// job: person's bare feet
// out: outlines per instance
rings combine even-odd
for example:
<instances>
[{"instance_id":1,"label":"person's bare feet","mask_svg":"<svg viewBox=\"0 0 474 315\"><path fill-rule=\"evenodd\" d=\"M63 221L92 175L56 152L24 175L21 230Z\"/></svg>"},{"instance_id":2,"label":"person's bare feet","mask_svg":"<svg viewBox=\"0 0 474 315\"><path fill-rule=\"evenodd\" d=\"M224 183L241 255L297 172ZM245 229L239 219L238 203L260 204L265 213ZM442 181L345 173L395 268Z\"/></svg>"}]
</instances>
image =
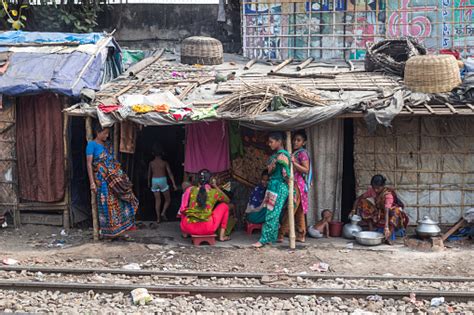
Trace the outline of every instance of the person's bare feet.
<instances>
[{"instance_id":1,"label":"person's bare feet","mask_svg":"<svg viewBox=\"0 0 474 315\"><path fill-rule=\"evenodd\" d=\"M254 248L260 248L264 247L264 243L263 245L261 242L257 242L252 245Z\"/></svg>"},{"instance_id":2,"label":"person's bare feet","mask_svg":"<svg viewBox=\"0 0 474 315\"><path fill-rule=\"evenodd\" d=\"M223 242L231 240L230 236L225 236L222 238L221 236L219 239L220 242Z\"/></svg>"},{"instance_id":3,"label":"person's bare feet","mask_svg":"<svg viewBox=\"0 0 474 315\"><path fill-rule=\"evenodd\" d=\"M305 243L305 238L296 238L296 242Z\"/></svg>"}]
</instances>

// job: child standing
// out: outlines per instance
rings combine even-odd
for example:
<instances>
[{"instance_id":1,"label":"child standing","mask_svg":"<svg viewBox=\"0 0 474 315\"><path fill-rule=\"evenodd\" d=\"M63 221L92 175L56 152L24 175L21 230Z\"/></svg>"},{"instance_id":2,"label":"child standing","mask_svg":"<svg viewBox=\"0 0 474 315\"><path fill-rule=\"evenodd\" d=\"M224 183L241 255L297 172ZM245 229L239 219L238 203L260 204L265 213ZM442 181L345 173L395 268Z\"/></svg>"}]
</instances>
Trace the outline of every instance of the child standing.
<instances>
[{"instance_id":1,"label":"child standing","mask_svg":"<svg viewBox=\"0 0 474 315\"><path fill-rule=\"evenodd\" d=\"M324 236L328 238L329 238L329 224L332 220L333 215L332 211L325 209L322 213L322 219L313 226L308 227L308 232L311 237L316 238L321 238Z\"/></svg>"},{"instance_id":2,"label":"child standing","mask_svg":"<svg viewBox=\"0 0 474 315\"><path fill-rule=\"evenodd\" d=\"M157 222L159 223L161 219L166 220L166 212L169 207L171 202L171 198L167 178L168 175L175 191L177 188L173 173L172 172L168 163L163 160L163 155L162 151L155 149L153 153L154 159L150 163L148 169L148 183L150 188L154 195L155 199L155 209L157 217ZM164 196L165 201L163 206L163 210L161 213L161 192Z\"/></svg>"}]
</instances>

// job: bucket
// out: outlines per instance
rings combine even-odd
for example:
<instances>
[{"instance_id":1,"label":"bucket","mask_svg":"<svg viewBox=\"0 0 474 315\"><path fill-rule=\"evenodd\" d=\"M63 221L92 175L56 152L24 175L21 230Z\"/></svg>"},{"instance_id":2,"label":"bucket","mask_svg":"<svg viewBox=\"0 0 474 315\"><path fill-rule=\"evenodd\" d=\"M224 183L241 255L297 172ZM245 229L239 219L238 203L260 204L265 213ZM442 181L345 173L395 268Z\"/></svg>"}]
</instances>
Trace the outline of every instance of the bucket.
<instances>
[{"instance_id":1,"label":"bucket","mask_svg":"<svg viewBox=\"0 0 474 315\"><path fill-rule=\"evenodd\" d=\"M331 237L341 237L344 223L343 222L333 221L329 223L329 233Z\"/></svg>"}]
</instances>

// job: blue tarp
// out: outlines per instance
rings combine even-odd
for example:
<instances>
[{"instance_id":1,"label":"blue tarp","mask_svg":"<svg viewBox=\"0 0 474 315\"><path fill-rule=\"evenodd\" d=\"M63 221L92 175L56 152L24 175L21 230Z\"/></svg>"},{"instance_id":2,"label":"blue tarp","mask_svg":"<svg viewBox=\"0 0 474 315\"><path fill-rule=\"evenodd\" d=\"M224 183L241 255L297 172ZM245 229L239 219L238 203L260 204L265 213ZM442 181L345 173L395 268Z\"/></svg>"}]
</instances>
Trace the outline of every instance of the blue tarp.
<instances>
[{"instance_id":1,"label":"blue tarp","mask_svg":"<svg viewBox=\"0 0 474 315\"><path fill-rule=\"evenodd\" d=\"M8 70L0 78L0 94L16 96L46 92L52 92L74 97L78 97L83 88L99 90L102 83L114 78L121 73L121 67L120 48L112 38L109 44L95 55L76 50L71 53L45 53L40 50L36 52L13 52L9 58ZM83 44L95 44L105 36L99 33L81 34L55 33L25 32L0 32L0 43L50 43L79 42ZM114 56L108 56L109 48L114 48Z\"/></svg>"},{"instance_id":2,"label":"blue tarp","mask_svg":"<svg viewBox=\"0 0 474 315\"><path fill-rule=\"evenodd\" d=\"M31 94L49 91L70 96L79 96L82 88L87 88L98 90L100 87L105 58L100 54L94 58L92 63L81 76L77 84L73 86L81 72L92 56L78 51L68 54L53 54L31 53L15 53L10 57L8 69L6 73L0 77L0 94L11 95L18 95Z\"/></svg>"},{"instance_id":3,"label":"blue tarp","mask_svg":"<svg viewBox=\"0 0 474 315\"><path fill-rule=\"evenodd\" d=\"M105 36L101 33L89 33L85 34L67 33L34 32L14 31L8 31L6 32L0 32L0 43L3 44L35 43L69 43L76 42L80 44L95 44Z\"/></svg>"}]
</instances>

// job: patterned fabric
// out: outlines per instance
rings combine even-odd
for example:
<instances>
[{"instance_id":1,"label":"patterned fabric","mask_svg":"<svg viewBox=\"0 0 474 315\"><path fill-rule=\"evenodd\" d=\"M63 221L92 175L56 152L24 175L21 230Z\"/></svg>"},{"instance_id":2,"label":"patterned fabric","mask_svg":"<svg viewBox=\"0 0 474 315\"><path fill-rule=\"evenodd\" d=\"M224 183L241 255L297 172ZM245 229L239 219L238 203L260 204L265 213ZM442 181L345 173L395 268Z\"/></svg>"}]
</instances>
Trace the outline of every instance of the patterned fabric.
<instances>
[{"instance_id":1,"label":"patterned fabric","mask_svg":"<svg viewBox=\"0 0 474 315\"><path fill-rule=\"evenodd\" d=\"M138 201L132 190L132 185L126 174L121 170L120 165L114 158L112 151L112 147L110 143L103 146L91 140L86 149L86 154L93 157L93 164L95 180L97 188L97 202L100 230L101 235L105 237L115 237L135 226L135 217L138 207Z\"/></svg>"},{"instance_id":2,"label":"patterned fabric","mask_svg":"<svg viewBox=\"0 0 474 315\"><path fill-rule=\"evenodd\" d=\"M389 207L389 228L391 233L401 228L406 228L408 224L408 217L401 207L396 201L398 198L394 190L386 187L381 193L375 196L375 205L367 198L371 198L371 194L364 194L357 204L357 211L364 221L370 221L374 223L376 227L384 228L386 220L385 213L385 209ZM387 204L387 200L392 200L391 204Z\"/></svg>"},{"instance_id":3,"label":"patterned fabric","mask_svg":"<svg viewBox=\"0 0 474 315\"><path fill-rule=\"evenodd\" d=\"M286 202L288 195L288 185L287 181L290 171L289 164L291 160L289 153L285 150L281 150L270 157L268 164L270 165L274 163L276 164L270 174L270 179L267 190L267 196L272 198L272 200L265 199L265 221L262 227L262 233L259 241L263 244L273 243L277 240L280 214Z\"/></svg>"},{"instance_id":4,"label":"patterned fabric","mask_svg":"<svg viewBox=\"0 0 474 315\"><path fill-rule=\"evenodd\" d=\"M301 240L305 239L306 231L305 213L304 213L302 205L301 192L297 185L295 188L295 194L294 205L295 213L294 211L295 223L296 240ZM278 238L282 239L289 234L289 230L288 211L285 211L281 224L279 231Z\"/></svg>"},{"instance_id":5,"label":"patterned fabric","mask_svg":"<svg viewBox=\"0 0 474 315\"><path fill-rule=\"evenodd\" d=\"M258 224L262 224L265 220L266 210L263 205L264 200L266 192L266 187L261 185L256 186L251 196L250 196L246 211L246 220L251 223Z\"/></svg>"},{"instance_id":6,"label":"patterned fabric","mask_svg":"<svg viewBox=\"0 0 474 315\"><path fill-rule=\"evenodd\" d=\"M304 214L306 214L308 210L308 188L310 184L311 179L305 174L303 174L295 170L294 176L296 185L297 185L300 192L301 198L301 203L302 209ZM298 164L302 165L302 163L308 161L311 165L308 152L304 149L299 149L293 154L297 160Z\"/></svg>"},{"instance_id":7,"label":"patterned fabric","mask_svg":"<svg viewBox=\"0 0 474 315\"><path fill-rule=\"evenodd\" d=\"M190 191L189 201L187 209L184 212L186 217L190 223L201 222L207 222L211 216L215 206L218 202L229 203L230 201L227 196L216 189L206 186L207 193L207 197L206 204L204 208L200 208L197 201L197 197L199 192L199 187L193 186Z\"/></svg>"},{"instance_id":8,"label":"patterned fabric","mask_svg":"<svg viewBox=\"0 0 474 315\"><path fill-rule=\"evenodd\" d=\"M264 198L266 190L265 186L260 185L256 186L249 200L249 202L248 204L253 207L256 208L260 207L264 199Z\"/></svg>"}]
</instances>

